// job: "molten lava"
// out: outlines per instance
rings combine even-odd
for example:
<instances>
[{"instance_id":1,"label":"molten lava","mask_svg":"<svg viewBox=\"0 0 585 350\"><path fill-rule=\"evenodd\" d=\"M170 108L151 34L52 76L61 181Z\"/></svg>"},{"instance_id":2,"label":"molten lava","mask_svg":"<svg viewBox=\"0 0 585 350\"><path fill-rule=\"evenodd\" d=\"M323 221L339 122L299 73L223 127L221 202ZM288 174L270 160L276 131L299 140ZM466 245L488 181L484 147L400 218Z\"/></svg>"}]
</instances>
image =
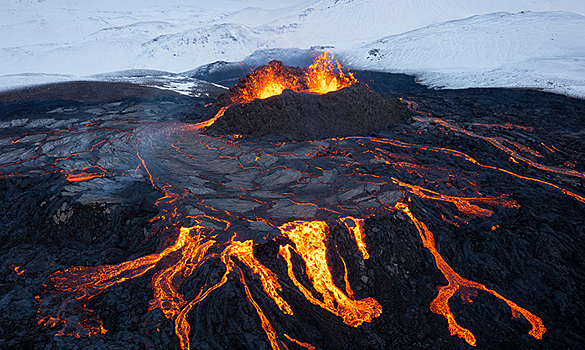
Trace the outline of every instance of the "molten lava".
<instances>
[{"instance_id":1,"label":"molten lava","mask_svg":"<svg viewBox=\"0 0 585 350\"><path fill-rule=\"evenodd\" d=\"M356 327L365 322L369 322L380 315L382 311L380 304L372 298L367 298L360 300L353 300L334 284L332 275L328 267L326 253L325 241L328 234L328 227L326 223L321 221L294 221L278 227L296 246L295 250L289 245L281 246L279 253L287 262L288 272L289 277L310 302L323 308L343 318L345 324ZM306 264L306 272L315 290L321 294L322 301L316 297L304 286L299 282L294 273L292 261L292 250L300 255Z\"/></svg>"},{"instance_id":2,"label":"molten lava","mask_svg":"<svg viewBox=\"0 0 585 350\"><path fill-rule=\"evenodd\" d=\"M367 251L367 247L365 243L365 235L363 225L364 219L356 219L352 217L341 218L340 220L346 227L350 233L351 237L356 243L359 249L362 254L363 259L367 260L370 257Z\"/></svg>"},{"instance_id":3,"label":"molten lava","mask_svg":"<svg viewBox=\"0 0 585 350\"><path fill-rule=\"evenodd\" d=\"M40 314L38 323L53 327L62 324L63 328L55 335L67 335L79 337L82 335L103 334L107 332L99 319L91 319L93 312L84 308L86 302L110 287L141 276L156 267L162 259L176 252L180 252L181 256L177 262L158 271L152 278L153 298L150 302L149 310L160 309L168 319L175 319L175 330L183 350L190 350L189 333L191 328L187 320L188 313L212 292L226 283L231 272L236 273L245 290L247 300L252 304L260 319L263 328L273 349L278 350L277 335L269 320L252 296L241 268L234 263L234 257L251 270L260 280L264 291L285 315L295 314L289 304L279 294L282 290L277 276L254 257L252 240L242 241L231 240L220 249L219 257L226 269L220 281L211 286L203 286L194 300L187 302L178 290L188 277L208 260L218 256L209 250L218 242L209 238L205 227L197 226L191 227L182 227L174 244L161 252L116 265L89 267L74 267L53 273L50 278L51 286L61 293L68 291L71 295L60 303L59 310L64 311L69 309L69 305L78 302L87 315L80 322L76 316L65 317ZM283 225L279 229L295 244L296 250L289 245L281 246L279 254L286 260L289 277L310 302L323 308L341 317L346 324L356 327L379 316L382 310L378 302L371 298L355 301L334 285L332 275L327 263L325 241L328 234L328 226L322 221L311 222L297 221ZM300 283L294 275L290 251L298 252L307 264L307 274L323 301L319 300ZM313 347L309 344L301 343L287 336L288 339L308 348ZM75 329L74 332L65 333L66 329ZM348 216L345 220L359 221Z\"/></svg>"},{"instance_id":4,"label":"molten lava","mask_svg":"<svg viewBox=\"0 0 585 350\"><path fill-rule=\"evenodd\" d=\"M418 231L424 247L428 249L432 254L439 269L448 281L448 285L438 287L439 294L431 303L431 311L437 314L444 316L448 322L448 327L451 335L456 335L463 339L472 346L476 346L476 340L474 335L467 329L459 325L450 309L449 300L458 290L463 289L462 299L471 303L471 296L474 294L467 291L473 289L485 291L504 301L511 308L513 317L517 319L521 315L532 324L532 330L528 333L537 339L541 339L546 330L541 319L525 309L522 308L513 302L505 298L495 291L487 288L482 284L463 278L451 268L437 250L433 234L424 223L417 219L412 213L408 205L401 203L396 203L395 208L407 215L414 224Z\"/></svg>"},{"instance_id":5,"label":"molten lava","mask_svg":"<svg viewBox=\"0 0 585 350\"><path fill-rule=\"evenodd\" d=\"M106 171L102 168L98 166L92 166L77 170L76 172L67 172L66 179L71 182L76 182L89 180L94 178L106 176Z\"/></svg>"},{"instance_id":6,"label":"molten lava","mask_svg":"<svg viewBox=\"0 0 585 350\"><path fill-rule=\"evenodd\" d=\"M304 68L296 68L284 66L280 61L271 61L268 65L259 67L246 77L242 79L241 83L230 89L230 97L229 104L242 103L250 102L255 99L262 99L281 94L286 88L301 93L324 94L350 86L357 81L351 72L344 73L340 65L337 61L333 62L331 58L327 56L327 51L314 59L314 63L308 67Z\"/></svg>"},{"instance_id":7,"label":"molten lava","mask_svg":"<svg viewBox=\"0 0 585 350\"><path fill-rule=\"evenodd\" d=\"M308 92L318 94L325 94L329 92L336 91L342 88L352 85L356 80L351 72L344 74L339 63L336 60L337 72L336 72L331 60L327 56L326 51L324 54L316 58L311 66L308 67L306 72L308 91L294 91L301 92Z\"/></svg>"}]
</instances>

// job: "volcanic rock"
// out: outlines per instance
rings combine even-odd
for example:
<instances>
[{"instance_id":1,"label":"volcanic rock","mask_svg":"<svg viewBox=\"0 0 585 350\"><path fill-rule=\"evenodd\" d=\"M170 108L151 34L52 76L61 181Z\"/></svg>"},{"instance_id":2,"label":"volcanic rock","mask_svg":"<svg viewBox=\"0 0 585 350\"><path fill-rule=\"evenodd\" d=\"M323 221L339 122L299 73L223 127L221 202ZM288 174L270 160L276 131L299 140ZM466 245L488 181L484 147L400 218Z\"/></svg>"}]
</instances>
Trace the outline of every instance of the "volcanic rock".
<instances>
[{"instance_id":1,"label":"volcanic rock","mask_svg":"<svg viewBox=\"0 0 585 350\"><path fill-rule=\"evenodd\" d=\"M205 101L179 97L119 97L119 101L75 101L70 87L54 87L66 93L46 100L31 99L0 103L0 297L0 349L180 349L174 321L150 303L156 298L153 280L171 266L193 266L196 260L182 260L193 246L168 253L181 228L197 224L205 228L189 237L210 245L204 263L192 269L177 270L171 285L186 302L195 301L203 289L211 292L188 312L190 349L271 349L271 345L257 310L261 310L272 326L280 349L474 349L464 340L450 334L446 318L431 311L431 303L449 283L428 246L463 279L478 282L540 318L547 329L541 340L531 336L529 321L513 313L507 303L484 290L461 287L448 302L456 322L476 335L478 349L580 349L585 347L585 276L585 186L585 101L536 91L489 89L443 91L393 90L404 87L404 78L371 73L379 87L411 101L412 115L370 137L304 142L272 142L267 138L241 140L205 137L181 121L183 110L205 111ZM371 298L382 306L382 314L356 328L345 324L342 318L306 299L291 275L320 302L325 294L314 289L300 245L275 227L296 220L327 221L327 267L339 292L355 301ZM276 291L295 313L285 315L265 291L262 274L247 265L254 259L277 277L282 289ZM119 278L97 280L94 272L132 262L143 262L166 251L166 256L148 270L125 271ZM80 277L93 287L88 295L62 290L51 276ZM64 330L70 334L100 320L106 334L55 337L66 318L72 321ZM247 240L254 240L252 259L221 255ZM369 259L360 251L349 215L363 219L364 239ZM360 86L328 94L302 96L324 99ZM74 266L80 274L62 273ZM282 256L285 249L291 253L290 262ZM280 100L278 96L254 104ZM421 221L416 226L409 214Z\"/></svg>"},{"instance_id":2,"label":"volcanic rock","mask_svg":"<svg viewBox=\"0 0 585 350\"><path fill-rule=\"evenodd\" d=\"M175 92L156 89L151 88L128 83L93 82L89 81L75 81L56 84L48 84L31 87L19 90L11 90L0 93L0 102L26 101L35 100L45 100L57 99L81 102L117 102L126 98L141 97L145 99L152 99L166 97L180 97L181 95ZM55 110L54 113L59 113L66 110Z\"/></svg>"},{"instance_id":3,"label":"volcanic rock","mask_svg":"<svg viewBox=\"0 0 585 350\"><path fill-rule=\"evenodd\" d=\"M366 135L371 132L386 129L389 125L399 123L408 113L406 108L397 98L387 95L383 95L373 91L365 84L356 83L349 87L322 95L303 93L297 93L291 90L285 90L282 94L265 99L257 99L249 103L232 105L225 111L224 115L205 131L211 135L236 134L258 137L266 135L277 135L286 137L292 140L308 140L347 136L352 135Z\"/></svg>"}]
</instances>

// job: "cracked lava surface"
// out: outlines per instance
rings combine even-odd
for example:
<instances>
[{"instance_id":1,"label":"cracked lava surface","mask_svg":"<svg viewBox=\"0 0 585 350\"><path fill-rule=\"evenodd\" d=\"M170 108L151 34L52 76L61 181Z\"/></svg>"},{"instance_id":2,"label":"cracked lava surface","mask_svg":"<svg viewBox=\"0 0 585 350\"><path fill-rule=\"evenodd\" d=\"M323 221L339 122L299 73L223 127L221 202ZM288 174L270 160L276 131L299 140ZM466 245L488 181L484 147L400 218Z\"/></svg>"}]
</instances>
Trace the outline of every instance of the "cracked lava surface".
<instances>
[{"instance_id":1,"label":"cracked lava surface","mask_svg":"<svg viewBox=\"0 0 585 350\"><path fill-rule=\"evenodd\" d=\"M424 221L430 211L444 226L456 229L496 215L503 210L516 211L522 207L512 193L483 193L476 171L485 170L496 176L508 176L561 193L578 206L585 202L584 196L541 176L530 176L495 166L454 149L406 142L389 138L360 136L298 142L279 142L241 138L237 135L210 137L200 132L214 120L195 124L155 120L138 122L116 118L78 125L70 121L59 130L2 139L2 177L64 174L64 194L89 203L95 198L106 198L108 185L112 190L125 181L145 181L163 194L155 203L159 213L149 221L166 228L156 252L111 265L75 266L53 272L45 283L46 291L37 296L38 324L50 327L59 336L85 337L108 332L97 313L88 306L89 301L114 286L123 286L133 279L149 276L152 295L148 310L160 310L172 323L181 350L192 349L193 326L190 314L225 285L236 283L254 311L267 343L274 350L298 347L314 350L314 344L272 319L276 309L284 317L294 318L299 308L321 308L351 328L374 322L388 310L372 296L357 296L350 281L355 280L346 264L347 255L333 242L332 229L349 237L361 262L370 259L372 247L368 245L367 219L390 215L401 217L420 238L419 242L431 255L435 266L444 278L436 284L437 294L427 302L432 313L443 316L442 326L471 346L480 346L471 330L457 322L461 309L454 311L450 305L455 297L470 305L481 291L489 294L508 307L514 319L528 322L527 333L538 341L548 332L537 304L525 305L506 296L508 291L468 279L440 253L435 234ZM512 158L542 173L580 178L585 175L577 170L544 165L538 162L540 154L531 147L499 137L490 137L469 131L426 113L421 113L413 102L404 102L412 111L414 121L441 126L446 131L486 141ZM271 242L277 246L270 258L282 267L279 273L259 260L256 253L258 247ZM194 276L200 280L195 289L189 281ZM212 264L215 270L213 278L205 267ZM456 167L457 162L465 163L470 171ZM332 269L332 260L345 270ZM300 296L302 302L290 300L291 295ZM55 218L57 224L67 218Z\"/></svg>"}]
</instances>

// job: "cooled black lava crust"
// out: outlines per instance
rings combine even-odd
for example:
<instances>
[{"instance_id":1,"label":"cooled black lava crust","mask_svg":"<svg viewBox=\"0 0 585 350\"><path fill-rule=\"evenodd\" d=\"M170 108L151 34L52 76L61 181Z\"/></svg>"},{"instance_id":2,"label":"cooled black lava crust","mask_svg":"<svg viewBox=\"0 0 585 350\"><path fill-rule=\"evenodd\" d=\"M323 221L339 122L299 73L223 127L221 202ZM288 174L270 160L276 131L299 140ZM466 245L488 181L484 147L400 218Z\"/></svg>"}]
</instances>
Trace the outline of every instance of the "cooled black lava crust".
<instances>
[{"instance_id":1,"label":"cooled black lava crust","mask_svg":"<svg viewBox=\"0 0 585 350\"><path fill-rule=\"evenodd\" d=\"M248 103L234 105L229 107L221 118L206 130L210 135L237 134L256 137L268 135L276 135L294 140L309 140L356 135L367 135L374 131L383 130L391 124L399 123L408 113L406 106L393 96L380 94L372 90L366 85L362 83L356 83L349 87L322 95L295 92L291 90L285 90L282 94L265 99L257 99Z\"/></svg>"},{"instance_id":2,"label":"cooled black lava crust","mask_svg":"<svg viewBox=\"0 0 585 350\"><path fill-rule=\"evenodd\" d=\"M110 289L92 300L89 306L103 321L108 333L87 338L55 337L55 330L38 324L36 296L46 291L43 285L52 273L72 266L116 264L156 252L169 245L169 230L159 221L149 221L159 213L155 203L163 194L141 179L112 193L119 202L87 205L77 202L82 193L65 197L69 184L62 173L43 175L23 171L23 175L0 175L0 349L180 349L173 325L158 309L149 311L151 273ZM585 349L585 205L552 188L471 164L461 159L420 149L401 149L382 145L383 151L404 156L392 161L453 169L455 176L435 185L455 188L463 175L475 179L485 195L509 194L521 207L517 209L496 207L492 217L471 219L459 228L442 221L438 205L412 195L411 207L435 234L437 250L462 276L482 283L541 317L548 331L540 341L529 336L530 325L526 321L513 319L507 305L481 291L471 306L456 295L450 305L459 323L475 332L479 349ZM525 144L543 153L542 164L585 172L585 100L530 90L483 89L431 91L417 84L408 76L358 71L356 77L377 92L371 92L361 84L322 97L285 91L282 95L232 107L208 131L221 134L278 135L284 139L310 139L363 133L419 145L456 149L484 163L550 182L584 196L585 182L579 178L542 172L523 163L517 164L486 141L454 133L437 124L414 122L397 97L418 103L422 110L463 128ZM450 335L444 318L431 312L428 306L437 294L436 287L447 283L410 221L398 212L381 214L366 220L366 240L371 258L362 262L351 238L338 226L333 226L328 244L345 254L345 262L333 256L331 266L342 289L345 264L356 298L372 297L381 303L384 312L371 323L355 328L347 326L337 317L308 303L286 278L286 263L276 257L279 241L258 244L254 253L259 261L282 277L283 294L295 309L297 319L281 313L267 297L256 299L279 332L285 332L320 349L473 349L462 340ZM75 119L79 123L103 121L105 138L119 138L118 128L129 128L127 121L139 122L155 117L162 122L200 122L208 116L207 101L154 90L103 83L85 83L82 91L101 92L88 98L77 96L78 85L54 85L43 93L0 95L0 123L13 123L0 131L0 138L58 134L61 127L33 126L24 122L55 118L55 123ZM192 349L270 349L265 333L237 278L232 279L190 314ZM433 183L417 182L416 169L409 173L381 163L370 163L355 170L363 174L391 176L398 172L402 180L432 189ZM250 137L247 141L259 149L276 148L272 140ZM209 281L192 278L182 292L187 295ZM507 124L534 128L532 132L473 124ZM251 273L246 276L255 295L262 295L262 287ZM103 150L103 155L118 154L119 159L136 155L122 150ZM332 156L349 157L347 153L337 155L317 154L325 169ZM206 267L215 279L224 272L219 264ZM290 162L304 172L308 171L301 158ZM313 195L291 186L291 196ZM303 348L286 342L291 350ZM6 142L2 148L17 147ZM30 141L30 150L39 147ZM121 179L110 177L111 184ZM16 266L25 271L18 275Z\"/></svg>"}]
</instances>

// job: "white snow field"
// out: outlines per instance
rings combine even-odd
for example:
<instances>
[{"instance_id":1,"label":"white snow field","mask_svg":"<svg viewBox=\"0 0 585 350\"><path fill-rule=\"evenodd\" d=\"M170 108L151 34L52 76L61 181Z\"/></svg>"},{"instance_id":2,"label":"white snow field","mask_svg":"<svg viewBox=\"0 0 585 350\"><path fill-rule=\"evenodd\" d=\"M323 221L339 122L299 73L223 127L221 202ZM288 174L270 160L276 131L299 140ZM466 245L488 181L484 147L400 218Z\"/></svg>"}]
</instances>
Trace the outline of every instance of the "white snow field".
<instances>
[{"instance_id":1,"label":"white snow field","mask_svg":"<svg viewBox=\"0 0 585 350\"><path fill-rule=\"evenodd\" d=\"M419 82L432 87L460 88L475 87L521 87L536 88L585 98L585 17L569 12L550 12L538 13L528 12L511 14L502 12L438 24L377 40L339 53L349 58L349 65L361 69L412 74L417 76Z\"/></svg>"},{"instance_id":2,"label":"white snow field","mask_svg":"<svg viewBox=\"0 0 585 350\"><path fill-rule=\"evenodd\" d=\"M103 80L112 72L130 69L144 69L180 73L216 61L241 61L258 50L289 48L307 49L313 46L332 46L331 51L349 59L346 63L351 68L416 74L422 83L435 87L461 88L494 86L539 88L585 98L585 1L581 0L258 0L247 1L227 0L171 0L163 2L155 0L0 0L0 90L50 82L84 79Z\"/></svg>"}]
</instances>

